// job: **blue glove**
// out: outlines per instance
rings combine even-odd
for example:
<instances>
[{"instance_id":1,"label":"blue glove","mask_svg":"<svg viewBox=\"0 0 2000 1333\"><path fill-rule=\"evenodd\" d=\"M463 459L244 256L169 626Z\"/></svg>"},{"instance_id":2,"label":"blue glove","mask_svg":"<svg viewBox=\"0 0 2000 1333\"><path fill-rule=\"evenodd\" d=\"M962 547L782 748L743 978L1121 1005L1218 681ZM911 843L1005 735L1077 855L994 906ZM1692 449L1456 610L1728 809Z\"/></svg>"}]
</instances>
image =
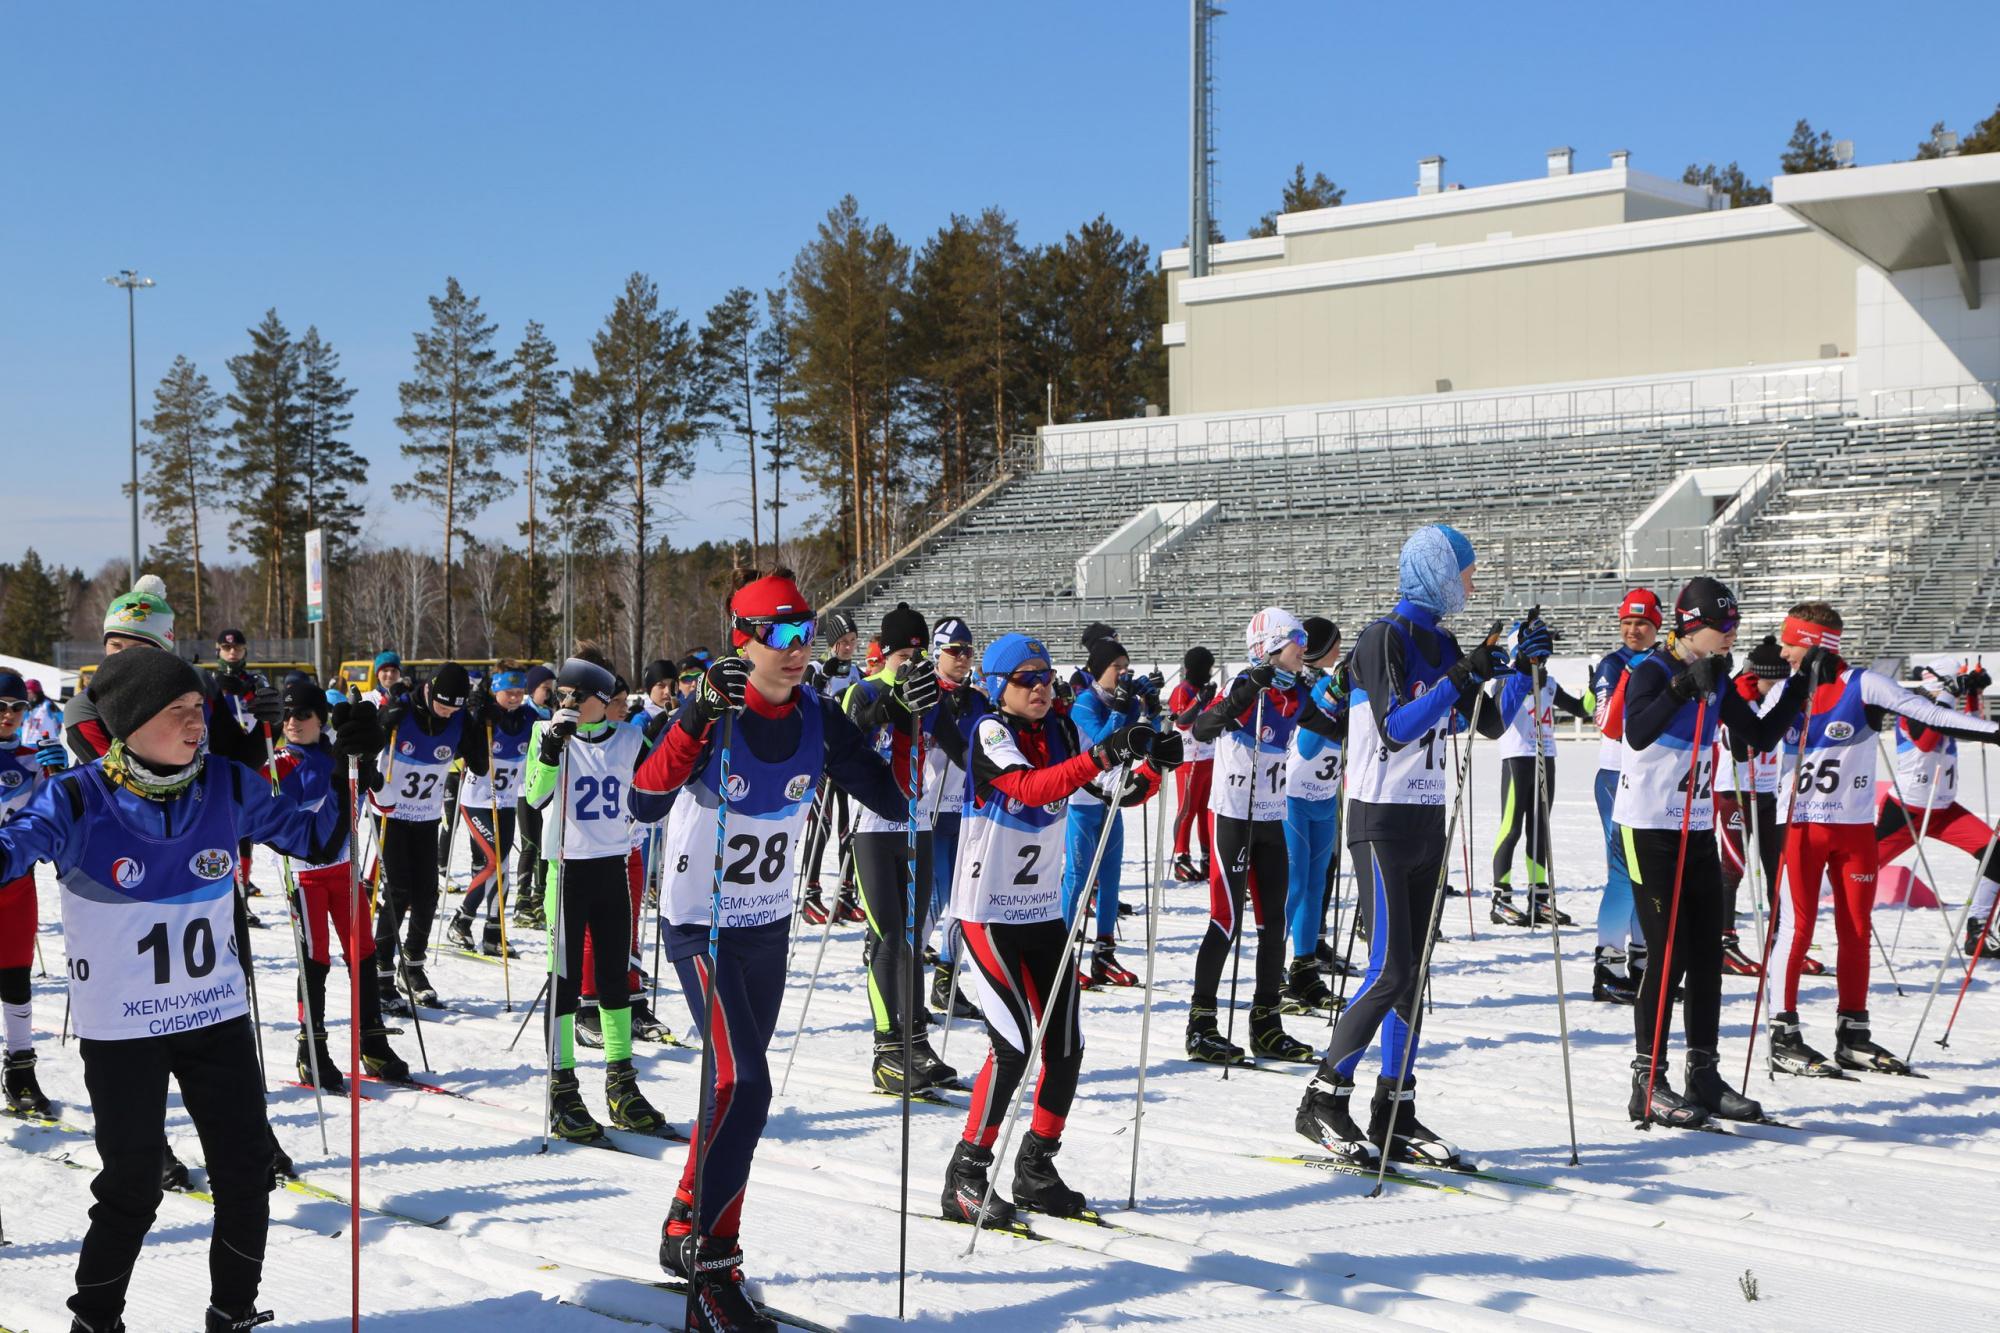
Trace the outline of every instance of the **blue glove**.
<instances>
[{"instance_id":1,"label":"blue glove","mask_svg":"<svg viewBox=\"0 0 2000 1333\"><path fill-rule=\"evenodd\" d=\"M1546 622L1538 617L1530 621L1517 623L1515 627L1516 646L1514 664L1516 669L1525 671L1530 664L1545 663L1553 651L1554 634Z\"/></svg>"},{"instance_id":2,"label":"blue glove","mask_svg":"<svg viewBox=\"0 0 2000 1333\"><path fill-rule=\"evenodd\" d=\"M1340 711L1346 704L1346 692L1341 687L1335 674L1327 673L1313 687L1311 696L1315 704L1325 713L1331 716Z\"/></svg>"},{"instance_id":3,"label":"blue glove","mask_svg":"<svg viewBox=\"0 0 2000 1333\"><path fill-rule=\"evenodd\" d=\"M38 767L60 769L68 767L68 755L62 743L51 740L43 743L36 751L35 760Z\"/></svg>"}]
</instances>

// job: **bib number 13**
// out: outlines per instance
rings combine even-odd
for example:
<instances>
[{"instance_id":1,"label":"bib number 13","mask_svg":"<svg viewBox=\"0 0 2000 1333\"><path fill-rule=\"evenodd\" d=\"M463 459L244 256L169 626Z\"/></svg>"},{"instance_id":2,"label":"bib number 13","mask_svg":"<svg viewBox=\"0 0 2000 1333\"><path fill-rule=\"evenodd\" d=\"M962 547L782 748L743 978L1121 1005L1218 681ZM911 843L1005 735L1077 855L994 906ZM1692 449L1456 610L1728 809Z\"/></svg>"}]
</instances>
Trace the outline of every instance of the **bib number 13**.
<instances>
[{"instance_id":1,"label":"bib number 13","mask_svg":"<svg viewBox=\"0 0 2000 1333\"><path fill-rule=\"evenodd\" d=\"M180 941L180 952L185 975L192 979L205 978L214 968L219 959L209 919L202 917L189 922ZM172 982L173 951L170 943L168 925L158 921L137 943L137 953L142 957L152 954L154 984L162 987Z\"/></svg>"}]
</instances>

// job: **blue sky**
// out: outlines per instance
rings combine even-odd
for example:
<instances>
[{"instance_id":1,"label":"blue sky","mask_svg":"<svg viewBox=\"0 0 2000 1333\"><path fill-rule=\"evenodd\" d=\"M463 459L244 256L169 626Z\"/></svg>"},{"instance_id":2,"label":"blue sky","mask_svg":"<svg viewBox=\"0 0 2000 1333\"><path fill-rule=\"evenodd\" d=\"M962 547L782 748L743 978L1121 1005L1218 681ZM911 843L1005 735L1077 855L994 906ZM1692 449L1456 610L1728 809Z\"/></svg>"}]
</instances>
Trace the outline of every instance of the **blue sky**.
<instances>
[{"instance_id":1,"label":"blue sky","mask_svg":"<svg viewBox=\"0 0 2000 1333\"><path fill-rule=\"evenodd\" d=\"M499 3L10 5L0 81L0 444L14 485L0 560L28 546L89 571L126 548L125 300L101 280L130 264L160 283L139 296L140 411L175 352L187 353L218 383L267 306L297 332L314 323L339 351L357 396L352 438L374 466L375 538L432 541L432 519L387 497L402 468L391 418L426 301L451 273L482 299L510 349L529 317L543 321L569 364L578 364L627 272L643 268L691 321L733 285L773 285L824 212L844 192L911 242L956 212L1002 204L1030 242L1051 239L1100 211L1160 249L1185 235L1187 10L1185 2L792 3L520 5ZM1353 202L1409 193L1421 155L1445 153L1448 178L1475 185L1540 174L1545 149L1567 142L1584 170L1626 147L1635 166L1674 176L1691 160L1736 160L1763 178L1799 115L1854 141L1861 163L1907 157L1936 118L1964 132L2000 100L1989 44L1940 37L1973 10L1942 11L1935 24L1857 4L1610 6L1339 5L1292 0L1234 0L1217 30L1218 213L1233 238L1270 207L1295 160L1335 177ZM745 528L741 477L712 455L677 503L677 542ZM522 506L517 494L474 526L489 535L511 530Z\"/></svg>"}]
</instances>

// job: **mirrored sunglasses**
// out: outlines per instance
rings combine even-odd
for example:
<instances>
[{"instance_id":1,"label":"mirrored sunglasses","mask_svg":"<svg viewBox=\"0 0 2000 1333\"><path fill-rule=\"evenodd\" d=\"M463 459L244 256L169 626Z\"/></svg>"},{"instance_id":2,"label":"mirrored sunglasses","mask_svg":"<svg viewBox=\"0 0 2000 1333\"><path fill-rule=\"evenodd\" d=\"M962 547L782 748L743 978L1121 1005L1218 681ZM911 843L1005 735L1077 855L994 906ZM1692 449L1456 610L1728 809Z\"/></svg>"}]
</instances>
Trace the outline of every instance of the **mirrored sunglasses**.
<instances>
[{"instance_id":1,"label":"mirrored sunglasses","mask_svg":"<svg viewBox=\"0 0 2000 1333\"><path fill-rule=\"evenodd\" d=\"M817 623L816 618L776 620L752 620L739 617L735 621L736 628L765 646L780 650L810 646L814 639Z\"/></svg>"}]
</instances>

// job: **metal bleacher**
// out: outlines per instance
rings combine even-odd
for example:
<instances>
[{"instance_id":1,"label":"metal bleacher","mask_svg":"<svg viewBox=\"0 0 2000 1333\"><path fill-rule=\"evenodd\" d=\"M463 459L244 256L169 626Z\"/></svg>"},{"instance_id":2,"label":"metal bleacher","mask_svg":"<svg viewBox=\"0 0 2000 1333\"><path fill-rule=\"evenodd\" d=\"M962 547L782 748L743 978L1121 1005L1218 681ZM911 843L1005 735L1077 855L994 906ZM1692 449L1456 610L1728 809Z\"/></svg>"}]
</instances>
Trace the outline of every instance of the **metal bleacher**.
<instances>
[{"instance_id":1,"label":"metal bleacher","mask_svg":"<svg viewBox=\"0 0 2000 1333\"><path fill-rule=\"evenodd\" d=\"M1527 423L1516 433L1414 432L1362 440L1266 442L1219 457L1116 460L1116 465L1033 471L1015 479L842 599L866 628L899 599L928 613L964 615L983 639L1015 627L1044 633L1060 653L1074 649L1080 627L1099 618L1116 626L1136 661L1174 661L1189 643L1205 642L1231 655L1251 612L1273 603L1355 624L1394 600L1397 553L1408 531L1426 522L1448 521L1469 534L1480 554L1472 617L1512 616L1538 602L1560 623L1603 612L1624 589L1618 565L1623 530L1685 469L1783 460L1784 484L1711 560L1712 570L1659 570L1650 580L1665 599L1693 572L1715 572L1739 591L1749 632L1773 630L1787 605L1814 596L1833 602L1847 616L1853 658L1978 644L2000 595L2000 417L1986 411L1877 421L1822 411L1786 419ZM1137 592L1113 599L1078 600L1074 562L1146 503L1216 499L1218 518L1149 566Z\"/></svg>"}]
</instances>

